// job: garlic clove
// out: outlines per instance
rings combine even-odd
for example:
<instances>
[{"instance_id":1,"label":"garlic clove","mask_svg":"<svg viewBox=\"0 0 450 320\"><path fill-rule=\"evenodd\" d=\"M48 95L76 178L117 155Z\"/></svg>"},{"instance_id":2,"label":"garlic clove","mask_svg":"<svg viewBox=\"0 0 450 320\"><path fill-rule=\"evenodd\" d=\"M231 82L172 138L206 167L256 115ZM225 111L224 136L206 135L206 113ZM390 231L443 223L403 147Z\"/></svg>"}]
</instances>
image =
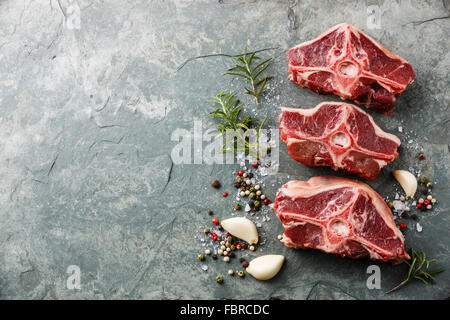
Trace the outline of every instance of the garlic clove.
<instances>
[{"instance_id":1,"label":"garlic clove","mask_svg":"<svg viewBox=\"0 0 450 320\"><path fill-rule=\"evenodd\" d=\"M224 229L232 235L245 241L251 244L258 244L258 232L254 223L250 220L244 217L234 217L221 221L221 224Z\"/></svg>"},{"instance_id":2,"label":"garlic clove","mask_svg":"<svg viewBox=\"0 0 450 320\"><path fill-rule=\"evenodd\" d=\"M254 277L259 280L268 280L274 277L279 271L284 263L285 257L281 255L266 255L253 259L249 264L249 265L245 270Z\"/></svg>"},{"instance_id":3,"label":"garlic clove","mask_svg":"<svg viewBox=\"0 0 450 320\"><path fill-rule=\"evenodd\" d=\"M407 197L411 197L412 198L416 192L418 184L416 178L413 174L408 171L404 170L393 170L392 173L395 179L398 181L405 192Z\"/></svg>"}]
</instances>

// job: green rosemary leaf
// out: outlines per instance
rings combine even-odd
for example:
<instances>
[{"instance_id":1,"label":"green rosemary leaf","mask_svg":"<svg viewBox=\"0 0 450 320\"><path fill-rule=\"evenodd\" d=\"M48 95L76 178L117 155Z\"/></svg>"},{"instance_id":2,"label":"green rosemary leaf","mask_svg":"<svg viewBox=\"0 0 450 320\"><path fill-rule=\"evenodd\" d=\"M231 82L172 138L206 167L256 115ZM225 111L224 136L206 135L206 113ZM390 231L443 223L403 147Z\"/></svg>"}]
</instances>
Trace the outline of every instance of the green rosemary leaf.
<instances>
[{"instance_id":1,"label":"green rosemary leaf","mask_svg":"<svg viewBox=\"0 0 450 320\"><path fill-rule=\"evenodd\" d=\"M437 259L431 259L427 260L425 252L418 252L411 248L411 257L412 261L410 263L404 259L400 259L408 265L409 269L407 274L404 280L398 285L385 293L389 294L405 285L411 280L415 279L419 280L428 286L429 282L425 279L430 279L434 282L437 282L433 275L442 272L446 270L442 268L434 270L428 270L430 263L435 262Z\"/></svg>"},{"instance_id":2,"label":"green rosemary leaf","mask_svg":"<svg viewBox=\"0 0 450 320\"><path fill-rule=\"evenodd\" d=\"M267 78L264 78L263 82L257 92L258 97L260 94L261 94L265 87L267 80Z\"/></svg>"},{"instance_id":3,"label":"green rosemary leaf","mask_svg":"<svg viewBox=\"0 0 450 320\"><path fill-rule=\"evenodd\" d=\"M222 133L214 138L217 139L230 133L234 134L233 138L226 140L222 145L222 152L240 151L236 146L238 142L244 146L242 150L250 154L250 150L256 148L260 153L262 148L258 143L254 144L249 141L248 136L251 131L250 124L258 121L258 120L247 115L241 118L240 115L242 111L243 105L239 100L235 98L235 94L227 94L223 91L217 95L215 99L208 101L215 105L221 106L210 113L206 114L222 121L218 121L218 126L217 131ZM260 125L258 131L258 136L267 118L267 116ZM259 153L254 156L259 159Z\"/></svg>"},{"instance_id":4,"label":"green rosemary leaf","mask_svg":"<svg viewBox=\"0 0 450 320\"><path fill-rule=\"evenodd\" d=\"M441 269L432 270L428 271L428 274L435 274L440 273L446 270L443 268L439 268Z\"/></svg>"},{"instance_id":5,"label":"green rosemary leaf","mask_svg":"<svg viewBox=\"0 0 450 320\"><path fill-rule=\"evenodd\" d=\"M272 60L272 58L268 58L270 59L267 59L263 61L256 66L252 69L252 73L253 73L261 66L266 64L268 65L267 63Z\"/></svg>"},{"instance_id":6,"label":"green rosemary leaf","mask_svg":"<svg viewBox=\"0 0 450 320\"><path fill-rule=\"evenodd\" d=\"M255 66L251 66L253 62L260 59L260 58L253 53L249 56L247 56L247 47L245 47L244 53L242 56L234 57L236 65L228 69L228 71L226 74L234 76L246 78L251 84L251 89L245 88L245 92L253 96L257 105L260 103L258 99L264 91L266 82L274 77L273 76L269 76L259 79L259 77L269 66L273 58L266 59L259 63Z\"/></svg>"}]
</instances>

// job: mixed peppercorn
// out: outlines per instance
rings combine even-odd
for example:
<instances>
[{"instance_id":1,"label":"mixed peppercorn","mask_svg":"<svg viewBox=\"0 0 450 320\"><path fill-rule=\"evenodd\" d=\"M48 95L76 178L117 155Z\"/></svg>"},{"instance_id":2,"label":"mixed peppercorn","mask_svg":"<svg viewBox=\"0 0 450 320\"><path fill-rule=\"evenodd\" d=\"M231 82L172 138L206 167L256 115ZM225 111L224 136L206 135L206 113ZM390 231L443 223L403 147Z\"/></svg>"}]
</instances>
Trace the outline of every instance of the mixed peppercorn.
<instances>
[{"instance_id":1,"label":"mixed peppercorn","mask_svg":"<svg viewBox=\"0 0 450 320\"><path fill-rule=\"evenodd\" d=\"M217 227L217 231L213 232L210 227L204 228L203 233L209 235L214 242L218 241L219 246L217 250L217 254L212 254L212 251L209 249L205 249L204 254L198 254L197 258L200 261L205 261L206 257L210 255L213 260L217 260L220 255L225 263L229 263L232 259L236 257L235 252L244 250L248 249L251 251L255 251L255 245L250 245L243 241L239 240L224 230L222 226L219 225L220 221L216 218L212 218L211 223ZM244 268L248 267L249 263L245 259L241 258L242 267ZM216 281L221 284L224 282L223 276L218 275L216 278ZM237 271L238 277L245 277L244 271ZM233 269L228 270L228 275L232 276L236 273ZM207 270L206 268L203 270Z\"/></svg>"},{"instance_id":2,"label":"mixed peppercorn","mask_svg":"<svg viewBox=\"0 0 450 320\"><path fill-rule=\"evenodd\" d=\"M418 199L417 201L413 201L411 204L421 211L425 211L432 210L437 201L431 194L433 185L426 177L421 177L418 181L420 185L422 190L420 192L423 196ZM408 219L417 220L418 218L417 213L410 214L411 208L406 205L399 214L402 219ZM399 224L399 228L403 231L407 230L407 225L404 221ZM390 201L386 204L395 211L395 201ZM407 200L404 196L400 196L399 201L403 203ZM417 228L419 232L422 230L422 227L418 224ZM420 154L418 159L424 159L424 155Z\"/></svg>"},{"instance_id":3,"label":"mixed peppercorn","mask_svg":"<svg viewBox=\"0 0 450 320\"><path fill-rule=\"evenodd\" d=\"M208 256L213 260L220 258L226 263L230 263L235 258L237 253L245 250L256 251L256 245L250 244L233 236L224 230L218 218L215 217L211 219L211 226L203 229L204 234L208 236L212 241L212 245L215 249L205 249L204 253L198 254L197 259L202 262L206 260ZM271 202L262 191L261 185L256 183L255 178L255 174L247 170L237 170L234 182L234 188L239 189L237 200L243 200L247 199L245 206L245 211L251 211L256 212L260 211L263 205L269 205ZM227 273L230 277L236 275L241 278L245 277L245 272L242 270L237 270L229 269ZM215 179L211 181L211 186L216 189L220 189L222 185L219 180ZM249 266L249 262L242 258L240 260L243 270ZM220 284L224 283L224 277L221 275L216 275L216 282ZM241 204L235 203L232 208L236 211L242 210ZM258 162L252 162L251 166L256 169L260 166ZM226 191L222 191L222 197L226 197L230 194ZM213 216L214 214L212 210L208 210L208 215ZM208 266L203 266L202 270L206 271Z\"/></svg>"},{"instance_id":4,"label":"mixed peppercorn","mask_svg":"<svg viewBox=\"0 0 450 320\"><path fill-rule=\"evenodd\" d=\"M240 189L239 195L242 199L248 197L250 200L247 202L246 211L254 210L252 211L256 212L261 210L261 204L268 205L272 202L262 192L260 184L253 184L252 180L254 176L252 172L245 172L244 170L240 170L236 172L237 176L234 183L235 188ZM241 208L240 204L235 204L234 209L239 211ZM258 162L254 162L252 165L255 169L259 166Z\"/></svg>"}]
</instances>

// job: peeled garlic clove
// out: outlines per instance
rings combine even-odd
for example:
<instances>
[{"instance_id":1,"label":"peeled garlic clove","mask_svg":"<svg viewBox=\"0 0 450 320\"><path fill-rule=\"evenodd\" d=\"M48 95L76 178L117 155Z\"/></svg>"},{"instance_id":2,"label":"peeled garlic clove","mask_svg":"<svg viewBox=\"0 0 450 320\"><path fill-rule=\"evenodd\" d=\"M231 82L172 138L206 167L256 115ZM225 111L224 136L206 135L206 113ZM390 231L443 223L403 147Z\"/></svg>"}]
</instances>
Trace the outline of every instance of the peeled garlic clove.
<instances>
[{"instance_id":1,"label":"peeled garlic clove","mask_svg":"<svg viewBox=\"0 0 450 320\"><path fill-rule=\"evenodd\" d=\"M255 224L250 220L244 217L233 217L235 218L230 218L222 221L221 223L222 227L232 235L245 241L251 244L258 244L258 233Z\"/></svg>"},{"instance_id":2,"label":"peeled garlic clove","mask_svg":"<svg viewBox=\"0 0 450 320\"><path fill-rule=\"evenodd\" d=\"M278 273L282 266L285 260L284 256L280 255L265 255L254 259L250 262L248 268L247 266L246 271L254 277L259 280L268 280L274 277Z\"/></svg>"},{"instance_id":3,"label":"peeled garlic clove","mask_svg":"<svg viewBox=\"0 0 450 320\"><path fill-rule=\"evenodd\" d=\"M412 198L416 192L418 184L416 178L413 174L408 171L404 170L393 170L392 173L395 179L398 181L405 192L407 197L411 197Z\"/></svg>"}]
</instances>

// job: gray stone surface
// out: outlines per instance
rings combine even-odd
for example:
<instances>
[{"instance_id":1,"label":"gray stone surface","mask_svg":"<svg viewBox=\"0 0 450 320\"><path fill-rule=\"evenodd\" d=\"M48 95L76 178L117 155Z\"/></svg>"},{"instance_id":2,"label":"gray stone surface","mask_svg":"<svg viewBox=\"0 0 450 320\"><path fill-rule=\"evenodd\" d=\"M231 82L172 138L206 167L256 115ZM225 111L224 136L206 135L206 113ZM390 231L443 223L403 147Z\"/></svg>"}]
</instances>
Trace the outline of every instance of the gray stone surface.
<instances>
[{"instance_id":1,"label":"gray stone surface","mask_svg":"<svg viewBox=\"0 0 450 320\"><path fill-rule=\"evenodd\" d=\"M390 117L371 113L382 128L399 136L403 142L400 157L385 169L371 185L384 196L392 196L398 188L389 172L395 168L414 168L435 181L434 195L440 202L432 212L419 214L423 232L415 232L413 221L407 221L406 243L440 260L435 266L449 268L449 104L450 28L449 1L199 1L43 0L39 1L3 0L0 6L0 299L166 299L249 298L314 299L442 299L450 296L450 271L438 275L439 284L430 286L414 283L387 297L383 292L400 281L406 269L376 262L382 271L381 290L368 290L366 268L374 262L346 260L314 251L297 251L283 247L275 238L283 229L275 217L263 224L261 230L266 243L249 256L275 252L286 255L287 262L278 276L265 283L248 277L244 279L228 278L222 287L213 282L215 275L229 269L224 263L207 261L210 270L203 272L195 256L203 248L198 238L209 219L205 211L213 208L218 218L229 217L234 197L223 198L208 186L212 178L221 179L225 190L232 191L232 173L239 165L174 165L171 160L171 134L178 128L193 129L195 119L202 119L205 128L214 124L202 116L212 108L204 102L223 89L238 91L248 106L247 111L259 117L269 114L268 127L275 127L280 106L311 107L324 100L338 100L333 96L318 95L287 81L285 49L314 37L335 24L346 21L360 28L411 63L418 77L401 97ZM213 53L240 54L246 44L251 49L278 47L261 55L275 57L268 72L275 75L258 109L241 91L243 83L222 75L231 62L227 57L212 57L191 61L177 72L177 67L191 57ZM313 175L330 173L329 169L306 167L291 160L283 144L280 149L280 171L266 178L266 193L273 198L278 187L289 179L307 179ZM69 290L66 285L69 265L78 265L81 271L81 290ZM381 29L367 29L367 7L376 4L381 10ZM80 10L80 28L70 29L77 6ZM419 163L416 155L422 149L427 159ZM231 266L238 268L237 260Z\"/></svg>"}]
</instances>

